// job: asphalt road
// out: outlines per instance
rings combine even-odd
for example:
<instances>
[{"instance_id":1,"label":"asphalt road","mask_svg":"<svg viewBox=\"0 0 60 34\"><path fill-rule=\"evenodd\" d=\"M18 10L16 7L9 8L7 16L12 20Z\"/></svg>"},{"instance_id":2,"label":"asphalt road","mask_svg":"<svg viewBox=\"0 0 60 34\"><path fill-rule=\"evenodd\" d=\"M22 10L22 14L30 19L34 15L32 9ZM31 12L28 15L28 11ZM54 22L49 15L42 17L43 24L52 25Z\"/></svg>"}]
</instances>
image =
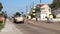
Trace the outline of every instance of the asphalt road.
<instances>
[{"instance_id":1,"label":"asphalt road","mask_svg":"<svg viewBox=\"0 0 60 34\"><path fill-rule=\"evenodd\" d=\"M40 26L28 24L15 24L17 28L21 30L24 34L60 34L60 31L58 31L50 29L45 28Z\"/></svg>"},{"instance_id":2,"label":"asphalt road","mask_svg":"<svg viewBox=\"0 0 60 34\"><path fill-rule=\"evenodd\" d=\"M27 24L23 23L25 24L15 24L16 28L18 28L19 31L20 29L22 33L25 34L60 34L60 31L55 30L42 27L43 26L35 25ZM11 19L10 21L12 22Z\"/></svg>"}]
</instances>

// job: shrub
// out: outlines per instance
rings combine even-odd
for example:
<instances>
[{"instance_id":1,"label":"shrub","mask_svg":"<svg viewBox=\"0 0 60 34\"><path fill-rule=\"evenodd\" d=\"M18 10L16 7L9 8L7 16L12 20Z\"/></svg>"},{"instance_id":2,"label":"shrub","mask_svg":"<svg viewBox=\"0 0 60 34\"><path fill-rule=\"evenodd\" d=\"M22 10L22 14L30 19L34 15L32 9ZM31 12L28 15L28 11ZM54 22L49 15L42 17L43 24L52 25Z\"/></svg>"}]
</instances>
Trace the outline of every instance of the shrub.
<instances>
[{"instance_id":1,"label":"shrub","mask_svg":"<svg viewBox=\"0 0 60 34\"><path fill-rule=\"evenodd\" d=\"M0 21L0 31L4 26L2 25L2 21Z\"/></svg>"}]
</instances>

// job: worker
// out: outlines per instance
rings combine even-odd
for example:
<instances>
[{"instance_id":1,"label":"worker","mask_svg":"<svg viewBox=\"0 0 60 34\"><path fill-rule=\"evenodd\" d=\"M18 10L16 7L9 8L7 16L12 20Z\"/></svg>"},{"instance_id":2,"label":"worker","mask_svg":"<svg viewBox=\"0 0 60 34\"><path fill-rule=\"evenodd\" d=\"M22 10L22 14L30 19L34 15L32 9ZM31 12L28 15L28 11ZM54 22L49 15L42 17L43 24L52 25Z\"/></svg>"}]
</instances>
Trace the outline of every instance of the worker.
<instances>
[{"instance_id":1,"label":"worker","mask_svg":"<svg viewBox=\"0 0 60 34\"><path fill-rule=\"evenodd\" d=\"M49 22L52 23L53 19L53 15L51 13L49 16Z\"/></svg>"},{"instance_id":2,"label":"worker","mask_svg":"<svg viewBox=\"0 0 60 34\"><path fill-rule=\"evenodd\" d=\"M47 23L49 23L49 14L47 17Z\"/></svg>"}]
</instances>

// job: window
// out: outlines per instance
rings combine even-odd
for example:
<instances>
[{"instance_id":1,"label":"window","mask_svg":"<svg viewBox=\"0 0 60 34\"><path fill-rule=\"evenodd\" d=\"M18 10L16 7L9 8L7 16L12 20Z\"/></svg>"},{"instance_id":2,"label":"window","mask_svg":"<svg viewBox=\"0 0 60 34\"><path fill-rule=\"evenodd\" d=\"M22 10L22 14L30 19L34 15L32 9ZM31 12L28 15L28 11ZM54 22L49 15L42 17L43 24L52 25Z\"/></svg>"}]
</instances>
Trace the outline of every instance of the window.
<instances>
[{"instance_id":1,"label":"window","mask_svg":"<svg viewBox=\"0 0 60 34\"><path fill-rule=\"evenodd\" d=\"M40 10L44 10L46 8L40 8Z\"/></svg>"}]
</instances>

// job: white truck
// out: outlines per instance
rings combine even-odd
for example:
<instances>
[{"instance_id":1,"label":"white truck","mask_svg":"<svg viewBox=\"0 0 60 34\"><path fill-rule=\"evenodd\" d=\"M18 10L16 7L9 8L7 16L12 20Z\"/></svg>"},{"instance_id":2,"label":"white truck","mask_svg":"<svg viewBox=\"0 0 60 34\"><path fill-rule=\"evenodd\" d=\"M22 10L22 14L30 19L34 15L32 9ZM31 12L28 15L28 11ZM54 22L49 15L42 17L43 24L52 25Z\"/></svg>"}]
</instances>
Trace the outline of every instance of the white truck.
<instances>
[{"instance_id":1,"label":"white truck","mask_svg":"<svg viewBox=\"0 0 60 34\"><path fill-rule=\"evenodd\" d=\"M24 17L20 16L14 18L14 23L24 23Z\"/></svg>"}]
</instances>

